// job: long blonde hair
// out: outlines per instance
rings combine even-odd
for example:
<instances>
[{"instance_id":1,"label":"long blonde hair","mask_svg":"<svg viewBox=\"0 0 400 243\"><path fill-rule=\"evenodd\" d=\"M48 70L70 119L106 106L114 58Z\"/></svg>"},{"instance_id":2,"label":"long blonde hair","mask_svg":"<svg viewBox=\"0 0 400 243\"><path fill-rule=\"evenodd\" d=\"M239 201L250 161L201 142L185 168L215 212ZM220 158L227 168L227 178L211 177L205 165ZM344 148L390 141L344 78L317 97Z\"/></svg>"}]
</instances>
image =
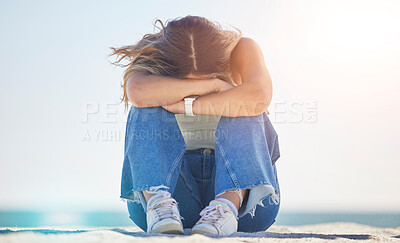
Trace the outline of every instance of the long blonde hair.
<instances>
[{"instance_id":1,"label":"long blonde hair","mask_svg":"<svg viewBox=\"0 0 400 243\"><path fill-rule=\"evenodd\" d=\"M158 33L144 35L142 39L135 44L112 49L112 56L116 55L116 61L112 63L125 68L122 86L123 90L123 96L121 100L125 103L125 109L129 106L126 87L130 75L137 71L141 71L155 75L182 78L191 73L195 75L209 75L210 78L219 78L236 86L231 74L230 63L230 54L242 36L242 32L238 29L234 27L236 31L230 30L226 30L219 24L204 17L187 15L189 16L177 18L172 20L167 20L165 24L159 19L154 20L153 26L159 29ZM157 23L160 23L162 28L157 27ZM124 65L122 61L128 61Z\"/></svg>"}]
</instances>

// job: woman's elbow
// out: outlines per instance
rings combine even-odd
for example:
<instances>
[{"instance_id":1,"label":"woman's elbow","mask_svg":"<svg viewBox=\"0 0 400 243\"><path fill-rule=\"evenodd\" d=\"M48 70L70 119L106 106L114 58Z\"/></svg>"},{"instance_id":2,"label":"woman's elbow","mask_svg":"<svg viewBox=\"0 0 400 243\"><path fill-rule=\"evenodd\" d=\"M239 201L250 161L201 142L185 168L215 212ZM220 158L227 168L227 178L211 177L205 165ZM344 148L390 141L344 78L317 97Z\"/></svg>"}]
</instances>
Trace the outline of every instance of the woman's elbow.
<instances>
[{"instance_id":1,"label":"woman's elbow","mask_svg":"<svg viewBox=\"0 0 400 243\"><path fill-rule=\"evenodd\" d=\"M259 89L253 97L254 103L254 111L255 115L259 115L265 112L269 106L271 100L272 94L267 90Z\"/></svg>"},{"instance_id":2,"label":"woman's elbow","mask_svg":"<svg viewBox=\"0 0 400 243\"><path fill-rule=\"evenodd\" d=\"M130 103L136 107L140 108L144 107L144 105L142 101L143 99L141 96L142 92L140 87L136 84L131 84L127 86L127 91L126 89L127 95L127 97Z\"/></svg>"}]
</instances>

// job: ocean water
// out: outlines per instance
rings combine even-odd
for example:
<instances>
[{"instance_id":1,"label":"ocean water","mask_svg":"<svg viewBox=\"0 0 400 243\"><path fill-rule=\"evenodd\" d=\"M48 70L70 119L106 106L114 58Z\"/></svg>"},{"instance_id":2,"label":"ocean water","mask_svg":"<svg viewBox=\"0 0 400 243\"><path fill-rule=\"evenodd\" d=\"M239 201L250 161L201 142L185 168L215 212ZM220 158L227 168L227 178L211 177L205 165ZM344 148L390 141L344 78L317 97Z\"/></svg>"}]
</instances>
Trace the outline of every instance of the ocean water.
<instances>
[{"instance_id":1,"label":"ocean water","mask_svg":"<svg viewBox=\"0 0 400 243\"><path fill-rule=\"evenodd\" d=\"M77 227L107 227L130 226L134 226L134 223L130 220L127 212L98 212L76 213L55 213L33 212L20 212L0 211L0 227L39 227L54 226ZM400 227L400 213L371 214L359 213L305 213L283 212L278 215L275 225L286 225L290 226L314 224L334 222L351 222L379 227Z\"/></svg>"}]
</instances>

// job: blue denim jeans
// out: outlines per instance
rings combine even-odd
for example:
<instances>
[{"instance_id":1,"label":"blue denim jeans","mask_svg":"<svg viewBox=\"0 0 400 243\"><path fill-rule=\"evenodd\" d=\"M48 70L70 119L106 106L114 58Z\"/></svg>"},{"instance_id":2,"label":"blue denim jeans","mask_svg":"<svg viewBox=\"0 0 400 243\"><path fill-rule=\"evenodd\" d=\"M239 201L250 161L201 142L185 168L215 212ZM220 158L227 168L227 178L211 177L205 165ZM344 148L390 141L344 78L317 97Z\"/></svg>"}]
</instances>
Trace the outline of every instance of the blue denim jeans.
<instances>
[{"instance_id":1,"label":"blue denim jeans","mask_svg":"<svg viewBox=\"0 0 400 243\"><path fill-rule=\"evenodd\" d=\"M250 189L239 210L239 220L238 231L249 232L263 231L270 227L275 221L280 205L280 192L275 163L280 156L277 134L265 112L257 116L241 117L221 117L215 133L215 149L202 148L194 150L186 150L186 145L174 115L161 107L155 107L139 108L132 106L127 119L125 139L124 160L121 185L121 198L126 199L130 217L135 224L145 231L147 227L146 220L146 202L141 191L148 189L157 189L169 191L173 196L177 200L184 228L192 228L200 217L199 213L208 203L219 195L229 190Z\"/></svg>"}]
</instances>

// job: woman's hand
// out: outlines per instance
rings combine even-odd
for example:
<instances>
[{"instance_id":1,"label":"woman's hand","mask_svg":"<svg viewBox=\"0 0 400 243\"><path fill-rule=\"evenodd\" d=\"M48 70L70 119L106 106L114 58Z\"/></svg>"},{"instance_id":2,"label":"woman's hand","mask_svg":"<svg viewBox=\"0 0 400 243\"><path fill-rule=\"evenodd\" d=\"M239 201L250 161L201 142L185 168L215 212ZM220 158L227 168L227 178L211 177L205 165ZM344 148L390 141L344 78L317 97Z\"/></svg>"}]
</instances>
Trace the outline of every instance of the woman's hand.
<instances>
[{"instance_id":1,"label":"woman's hand","mask_svg":"<svg viewBox=\"0 0 400 243\"><path fill-rule=\"evenodd\" d=\"M167 105L163 105L162 108L164 108L166 110L175 114L185 114L185 104L184 100L182 100L175 103Z\"/></svg>"},{"instance_id":2,"label":"woman's hand","mask_svg":"<svg viewBox=\"0 0 400 243\"><path fill-rule=\"evenodd\" d=\"M216 79L218 90L217 88L217 92L220 92L228 90L234 87L236 87L227 82L218 78Z\"/></svg>"}]
</instances>

